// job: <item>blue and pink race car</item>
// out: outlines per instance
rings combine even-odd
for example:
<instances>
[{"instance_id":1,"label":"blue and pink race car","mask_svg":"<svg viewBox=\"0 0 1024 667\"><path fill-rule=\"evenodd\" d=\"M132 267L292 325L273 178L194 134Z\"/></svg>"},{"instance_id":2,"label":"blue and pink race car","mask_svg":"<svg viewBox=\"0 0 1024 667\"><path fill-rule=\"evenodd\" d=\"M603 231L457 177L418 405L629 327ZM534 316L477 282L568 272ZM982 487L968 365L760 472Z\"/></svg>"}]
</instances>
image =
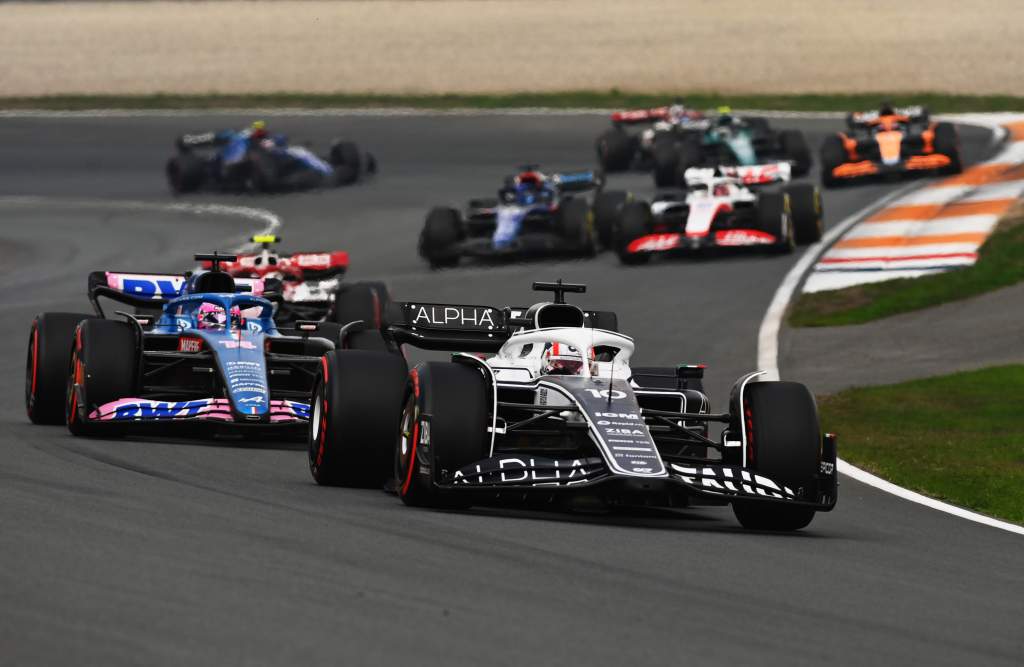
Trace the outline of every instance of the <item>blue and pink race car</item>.
<instances>
[{"instance_id":1,"label":"blue and pink race car","mask_svg":"<svg viewBox=\"0 0 1024 667\"><path fill-rule=\"evenodd\" d=\"M183 275L95 272L89 276L89 295L95 314L42 313L33 320L28 348L25 391L28 416L36 424L66 424L74 435L103 435L137 431L163 434L187 432L189 424L198 435L255 434L304 436L308 425L312 384L325 353L343 345L344 334L339 323L296 322L291 330L280 330L274 320L274 305L263 292L263 280L237 280L221 270L220 262L235 260L234 256L197 254L196 260L208 262L212 270ZM120 319L106 319L102 303L105 299L130 306L134 312L116 312Z\"/></svg>"}]
</instances>

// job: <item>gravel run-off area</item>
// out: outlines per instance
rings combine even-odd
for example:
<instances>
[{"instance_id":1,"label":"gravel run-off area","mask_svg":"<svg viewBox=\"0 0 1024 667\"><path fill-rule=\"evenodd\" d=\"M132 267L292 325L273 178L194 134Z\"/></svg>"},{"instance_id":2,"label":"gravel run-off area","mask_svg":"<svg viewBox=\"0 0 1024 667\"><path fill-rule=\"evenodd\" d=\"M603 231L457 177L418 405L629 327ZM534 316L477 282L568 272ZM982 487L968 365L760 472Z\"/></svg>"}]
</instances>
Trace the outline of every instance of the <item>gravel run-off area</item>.
<instances>
[{"instance_id":1,"label":"gravel run-off area","mask_svg":"<svg viewBox=\"0 0 1024 667\"><path fill-rule=\"evenodd\" d=\"M397 93L560 91L564 90L699 91L730 93L929 91L971 94L1020 94L1024 87L1024 3L1019 0L907 0L884 4L869 0L730 0L636 0L629 2L598 0L496 0L338 1L334 2L60 2L0 4L0 89L3 95L306 92Z\"/></svg>"}]
</instances>

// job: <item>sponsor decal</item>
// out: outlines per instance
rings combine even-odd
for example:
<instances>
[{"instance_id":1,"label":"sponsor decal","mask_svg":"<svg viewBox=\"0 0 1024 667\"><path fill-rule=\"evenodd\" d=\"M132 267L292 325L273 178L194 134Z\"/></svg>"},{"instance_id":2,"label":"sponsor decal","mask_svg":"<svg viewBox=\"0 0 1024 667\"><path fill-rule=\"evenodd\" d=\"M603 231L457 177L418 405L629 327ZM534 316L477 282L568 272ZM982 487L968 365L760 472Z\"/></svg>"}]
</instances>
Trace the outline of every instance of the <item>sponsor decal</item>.
<instances>
[{"instance_id":1,"label":"sponsor decal","mask_svg":"<svg viewBox=\"0 0 1024 667\"><path fill-rule=\"evenodd\" d=\"M743 469L724 466L707 465L699 467L682 465L674 463L670 466L674 475L686 483L700 488L705 491L727 495L749 495L783 499L796 499L796 494L788 487L780 485L767 477L753 473Z\"/></svg>"},{"instance_id":2,"label":"sponsor decal","mask_svg":"<svg viewBox=\"0 0 1024 667\"><path fill-rule=\"evenodd\" d=\"M250 341L246 340L237 340L231 339L229 340L218 340L217 343L228 349L244 349L253 350L258 349L256 345Z\"/></svg>"},{"instance_id":3,"label":"sponsor decal","mask_svg":"<svg viewBox=\"0 0 1024 667\"><path fill-rule=\"evenodd\" d=\"M176 328L186 330L191 328L191 324L190 320L183 318L176 318L175 322Z\"/></svg>"},{"instance_id":4,"label":"sponsor decal","mask_svg":"<svg viewBox=\"0 0 1024 667\"><path fill-rule=\"evenodd\" d=\"M178 276L151 274L131 274L113 273L107 272L107 279L108 286L138 298L149 299L166 299L179 296L186 280L183 276Z\"/></svg>"},{"instance_id":5,"label":"sponsor decal","mask_svg":"<svg viewBox=\"0 0 1024 667\"><path fill-rule=\"evenodd\" d=\"M833 475L835 470L835 464L831 462L821 462L819 465L819 470L821 474L829 475Z\"/></svg>"},{"instance_id":6,"label":"sponsor decal","mask_svg":"<svg viewBox=\"0 0 1024 667\"><path fill-rule=\"evenodd\" d=\"M566 486L587 481L589 477L603 470L600 459L595 458L563 460L538 457L521 458L517 457L498 458L494 457L463 468L455 472L451 482L456 485L503 484L512 484L534 486Z\"/></svg>"},{"instance_id":7,"label":"sponsor decal","mask_svg":"<svg viewBox=\"0 0 1024 667\"><path fill-rule=\"evenodd\" d=\"M152 419L193 417L198 415L202 409L208 407L211 403L210 399L176 402L140 401L117 406L112 419L116 420L139 419Z\"/></svg>"},{"instance_id":8,"label":"sponsor decal","mask_svg":"<svg viewBox=\"0 0 1024 667\"><path fill-rule=\"evenodd\" d=\"M202 339L190 336L183 336L179 338L178 351L186 353L199 353L202 349Z\"/></svg>"},{"instance_id":9,"label":"sponsor decal","mask_svg":"<svg viewBox=\"0 0 1024 667\"><path fill-rule=\"evenodd\" d=\"M243 396L238 399L240 403L248 398L258 398L260 402L266 400L267 394L265 371L263 364L259 362L231 360L224 363L225 379L230 393L236 396L247 392L256 396Z\"/></svg>"},{"instance_id":10,"label":"sponsor decal","mask_svg":"<svg viewBox=\"0 0 1024 667\"><path fill-rule=\"evenodd\" d=\"M491 330L497 327L494 318L494 309L486 307L462 306L410 305L410 324L414 326L424 326L486 329Z\"/></svg>"},{"instance_id":11,"label":"sponsor decal","mask_svg":"<svg viewBox=\"0 0 1024 667\"><path fill-rule=\"evenodd\" d=\"M716 244L723 246L769 245L777 242L777 238L772 234L758 230L746 229L735 229L731 230L722 230L715 233L715 240Z\"/></svg>"},{"instance_id":12,"label":"sponsor decal","mask_svg":"<svg viewBox=\"0 0 1024 667\"><path fill-rule=\"evenodd\" d=\"M631 253L650 252L658 252L670 250L679 247L681 244L682 235L677 233L664 233L660 234L653 234L642 237L631 242L627 247L627 252Z\"/></svg>"}]
</instances>

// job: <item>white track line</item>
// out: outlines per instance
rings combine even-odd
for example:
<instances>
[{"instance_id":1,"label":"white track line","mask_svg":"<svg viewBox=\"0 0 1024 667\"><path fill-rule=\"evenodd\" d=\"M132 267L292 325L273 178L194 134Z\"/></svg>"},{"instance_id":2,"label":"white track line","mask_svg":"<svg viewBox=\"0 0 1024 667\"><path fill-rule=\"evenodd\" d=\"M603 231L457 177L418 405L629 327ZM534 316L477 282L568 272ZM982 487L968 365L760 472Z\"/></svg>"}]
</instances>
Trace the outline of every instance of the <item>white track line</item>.
<instances>
[{"instance_id":1,"label":"white track line","mask_svg":"<svg viewBox=\"0 0 1024 667\"><path fill-rule=\"evenodd\" d=\"M794 294L808 272L826 250L855 224L883 207L891 201L916 187L920 187L919 183L911 183L847 217L837 225L827 231L820 241L808 247L802 256L786 275L776 292L761 323L758 336L758 370L766 371L765 380L778 380L778 336L782 320Z\"/></svg>"},{"instance_id":2,"label":"white track line","mask_svg":"<svg viewBox=\"0 0 1024 667\"><path fill-rule=\"evenodd\" d=\"M209 215L238 217L264 224L263 228L254 234L261 235L278 234L282 221L279 216L266 209L244 206L186 202L164 203L129 200L111 200L32 196L0 196L0 204L10 204L35 206L46 205L50 206L57 205L85 208L93 208L181 213L193 215ZM233 249L232 252L245 252L256 246L249 241Z\"/></svg>"},{"instance_id":3,"label":"white track line","mask_svg":"<svg viewBox=\"0 0 1024 667\"><path fill-rule=\"evenodd\" d=\"M881 200L850 216L828 232L819 243L809 247L797 263L791 268L777 290L760 326L758 338L758 369L766 372L766 379L779 379L778 358L778 337L782 320L793 297L809 270L821 255L851 227L889 202L920 184L911 184L892 193ZM884 480L839 458L838 463L839 472L860 482L900 498L964 519L1024 536L1024 526L1009 523L934 499Z\"/></svg>"}]
</instances>

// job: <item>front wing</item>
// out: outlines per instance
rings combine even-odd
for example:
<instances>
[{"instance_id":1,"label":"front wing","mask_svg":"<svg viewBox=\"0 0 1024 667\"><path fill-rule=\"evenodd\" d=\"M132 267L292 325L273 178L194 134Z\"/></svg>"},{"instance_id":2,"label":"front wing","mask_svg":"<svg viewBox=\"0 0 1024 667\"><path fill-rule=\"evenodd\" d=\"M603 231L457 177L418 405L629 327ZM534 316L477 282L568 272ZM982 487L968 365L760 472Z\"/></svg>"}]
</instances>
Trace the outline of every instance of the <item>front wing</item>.
<instances>
[{"instance_id":1,"label":"front wing","mask_svg":"<svg viewBox=\"0 0 1024 667\"><path fill-rule=\"evenodd\" d=\"M651 254L677 251L698 250L716 247L747 247L772 246L779 243L780 239L774 235L764 231L750 228L731 228L733 229L715 230L703 235L689 235L679 232L652 233L633 240L627 245L625 252L629 254Z\"/></svg>"}]
</instances>

